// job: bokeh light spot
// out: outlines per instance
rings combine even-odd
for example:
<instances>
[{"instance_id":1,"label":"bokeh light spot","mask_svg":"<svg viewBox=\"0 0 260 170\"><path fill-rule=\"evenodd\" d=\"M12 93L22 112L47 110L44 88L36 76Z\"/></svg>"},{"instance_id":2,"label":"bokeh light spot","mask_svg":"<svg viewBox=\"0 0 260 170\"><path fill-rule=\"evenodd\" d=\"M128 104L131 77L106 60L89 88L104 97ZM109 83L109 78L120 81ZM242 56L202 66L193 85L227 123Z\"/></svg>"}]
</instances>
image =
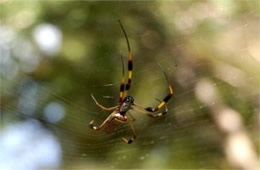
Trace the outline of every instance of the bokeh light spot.
<instances>
[{"instance_id":1,"label":"bokeh light spot","mask_svg":"<svg viewBox=\"0 0 260 170\"><path fill-rule=\"evenodd\" d=\"M52 56L58 53L60 49L61 45L62 38L62 34L60 30L60 29L53 25L49 24L39 24L34 30L33 35L36 42L40 49L46 54Z\"/></svg>"},{"instance_id":2,"label":"bokeh light spot","mask_svg":"<svg viewBox=\"0 0 260 170\"><path fill-rule=\"evenodd\" d=\"M60 121L65 115L65 110L63 105L59 103L55 102L53 102L49 104L45 107L44 112L44 116L47 121L52 123L56 123Z\"/></svg>"}]
</instances>

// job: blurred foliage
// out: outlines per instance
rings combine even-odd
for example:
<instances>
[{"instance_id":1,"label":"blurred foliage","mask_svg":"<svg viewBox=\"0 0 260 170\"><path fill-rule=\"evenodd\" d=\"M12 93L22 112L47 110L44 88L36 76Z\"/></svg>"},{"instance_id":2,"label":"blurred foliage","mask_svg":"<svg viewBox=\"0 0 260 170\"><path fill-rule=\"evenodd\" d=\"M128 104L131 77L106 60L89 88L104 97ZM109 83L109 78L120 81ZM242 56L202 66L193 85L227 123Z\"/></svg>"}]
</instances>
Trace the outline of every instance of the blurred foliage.
<instances>
[{"instance_id":1,"label":"blurred foliage","mask_svg":"<svg viewBox=\"0 0 260 170\"><path fill-rule=\"evenodd\" d=\"M6 27L14 33L14 38L2 46L1 50L3 55L6 44L18 72L11 76L1 75L1 105L2 127L33 117L39 120L57 136L62 146L63 161L60 168L123 168L168 168L183 169L187 168L224 169L229 169L237 166L230 164L225 155L225 144L224 139L226 134L221 131L213 117L211 107L201 101L197 94L198 84L204 80L211 82L219 95L220 100L224 105L237 111L253 145L255 151L259 156L259 64L260 60L259 51L259 1L226 1L222 0L166 1L99 1L1 1L1 15L0 24L1 30ZM95 132L89 129L88 124L92 119L97 118L97 123L101 123L108 115L98 109L90 96L92 92L104 106L111 106L117 104L122 70L120 55L124 55L125 65L127 61L127 48L124 36L117 21L119 18L122 22L128 35L133 53L134 70L133 75L133 82L130 92L137 102L145 106L155 106L157 102L155 98L162 99L167 93L167 84L163 75L155 64L155 59L166 69L175 92L168 105L169 111L165 117L154 120L135 113L137 120L134 124L138 136L136 141L130 145L123 143L120 137L132 135L127 125L113 133ZM62 34L61 47L57 53L50 55L40 48L35 39L34 30L41 24L51 24L58 28ZM13 50L15 44L22 45L24 41L29 42L33 50L39 57L39 62L33 70L28 72L23 69L23 61ZM38 88L33 100L37 101L37 106L29 115L19 110L19 103L23 95L21 90L25 86L29 88L31 83L36 83ZM63 105L66 111L65 117L59 122L54 124L45 120L43 113L45 108L50 102L57 102ZM22 46L18 54L26 54L26 48ZM113 99L105 99L104 96L111 96Z\"/></svg>"}]
</instances>

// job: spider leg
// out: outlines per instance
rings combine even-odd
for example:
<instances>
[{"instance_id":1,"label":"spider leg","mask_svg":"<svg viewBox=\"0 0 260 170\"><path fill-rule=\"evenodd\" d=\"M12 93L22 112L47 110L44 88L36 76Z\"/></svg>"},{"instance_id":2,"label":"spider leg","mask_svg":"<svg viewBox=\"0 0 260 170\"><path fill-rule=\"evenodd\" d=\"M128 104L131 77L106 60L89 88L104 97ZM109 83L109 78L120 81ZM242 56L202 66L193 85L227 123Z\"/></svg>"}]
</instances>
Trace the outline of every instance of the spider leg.
<instances>
[{"instance_id":1,"label":"spider leg","mask_svg":"<svg viewBox=\"0 0 260 170\"><path fill-rule=\"evenodd\" d=\"M128 83L127 83L125 88L126 88L125 92L125 96L127 95L129 88L130 90L132 78L133 62L132 59L132 54L129 41L128 38L128 37L124 28L120 20L118 20L119 23L123 32L127 43L128 51Z\"/></svg>"},{"instance_id":2,"label":"spider leg","mask_svg":"<svg viewBox=\"0 0 260 170\"><path fill-rule=\"evenodd\" d=\"M160 117L164 115L168 112L168 108L167 108L166 104L164 105L165 109L163 112L160 112L156 114L148 113L147 112L144 107L142 110L138 110L134 108L131 109L136 112L137 113L138 113L142 114L151 118L156 118Z\"/></svg>"},{"instance_id":3,"label":"spider leg","mask_svg":"<svg viewBox=\"0 0 260 170\"><path fill-rule=\"evenodd\" d=\"M132 76L133 65L132 56L131 52L129 52L128 67L128 84L127 82L126 86L125 94L126 96L131 86Z\"/></svg>"},{"instance_id":4,"label":"spider leg","mask_svg":"<svg viewBox=\"0 0 260 170\"><path fill-rule=\"evenodd\" d=\"M158 110L164 106L167 108L165 104L166 104L171 97L173 93L171 86L169 86L170 93L163 99L164 100L160 102L158 106L157 104L157 107L153 108L149 107L144 107L135 103L134 102L133 106L141 110L150 112L154 113L152 112L157 112Z\"/></svg>"},{"instance_id":5,"label":"spider leg","mask_svg":"<svg viewBox=\"0 0 260 170\"><path fill-rule=\"evenodd\" d=\"M109 121L111 121L116 117L114 116L111 117L111 116L107 118L102 124L98 126L94 125L94 120L93 120L89 123L89 127L94 130L99 130Z\"/></svg>"},{"instance_id":6,"label":"spider leg","mask_svg":"<svg viewBox=\"0 0 260 170\"><path fill-rule=\"evenodd\" d=\"M133 133L133 137L129 139L128 139L124 137L122 139L123 141L129 144L133 142L136 138L136 133L134 128L130 120L128 120L128 122L131 128Z\"/></svg>"},{"instance_id":7,"label":"spider leg","mask_svg":"<svg viewBox=\"0 0 260 170\"><path fill-rule=\"evenodd\" d=\"M119 103L122 103L124 98L125 85L124 70L124 65L122 56L121 55L122 67L122 77L120 87L120 94Z\"/></svg>"},{"instance_id":8,"label":"spider leg","mask_svg":"<svg viewBox=\"0 0 260 170\"><path fill-rule=\"evenodd\" d=\"M173 93L173 89L171 85L168 77L165 70L162 67L158 62L156 62L160 69L163 73L166 79L168 84L169 94L166 96L165 97L162 102L161 100L160 103L156 106L158 107L153 108L149 107L144 107L139 105L135 103L132 105L138 107L139 109L144 110L150 112L156 112L164 106L169 100L172 97Z\"/></svg>"},{"instance_id":9,"label":"spider leg","mask_svg":"<svg viewBox=\"0 0 260 170\"><path fill-rule=\"evenodd\" d=\"M98 103L96 99L92 93L91 96L94 101L98 107L106 111L108 111L116 109L118 106L110 107L105 107Z\"/></svg>"},{"instance_id":10,"label":"spider leg","mask_svg":"<svg viewBox=\"0 0 260 170\"><path fill-rule=\"evenodd\" d=\"M160 117L164 115L168 112L168 108L167 108L166 104L164 105L165 109L163 112L156 113L158 114L147 113L146 109L143 107L140 106L137 108L142 110L138 110L132 107L131 109L137 113L140 113L151 118L155 118ZM160 100L156 98L157 101L162 102Z\"/></svg>"},{"instance_id":11,"label":"spider leg","mask_svg":"<svg viewBox=\"0 0 260 170\"><path fill-rule=\"evenodd\" d=\"M132 114L128 111L127 114L131 116L129 117L131 117L133 122L136 121L136 120Z\"/></svg>"},{"instance_id":12,"label":"spider leg","mask_svg":"<svg viewBox=\"0 0 260 170\"><path fill-rule=\"evenodd\" d=\"M94 125L94 120L93 120L89 123L89 127L94 130L100 130L102 128L104 124L103 123L99 126Z\"/></svg>"}]
</instances>

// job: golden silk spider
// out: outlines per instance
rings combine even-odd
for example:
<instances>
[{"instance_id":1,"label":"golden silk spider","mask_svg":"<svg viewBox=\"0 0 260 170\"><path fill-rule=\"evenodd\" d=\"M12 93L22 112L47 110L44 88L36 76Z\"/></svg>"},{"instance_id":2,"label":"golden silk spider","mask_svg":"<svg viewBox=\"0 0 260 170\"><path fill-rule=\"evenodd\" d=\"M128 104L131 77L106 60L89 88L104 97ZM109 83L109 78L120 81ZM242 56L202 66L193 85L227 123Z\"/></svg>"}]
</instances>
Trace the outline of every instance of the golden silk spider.
<instances>
[{"instance_id":1,"label":"golden silk spider","mask_svg":"<svg viewBox=\"0 0 260 170\"><path fill-rule=\"evenodd\" d=\"M133 68L133 64L132 55L128 38L125 29L119 19L118 21L125 37L128 49L128 81L126 85L125 83L124 72L124 66L122 57L121 55L123 73L120 86L119 102L116 106L112 107L105 107L98 103L98 102L92 93L91 96L94 101L98 107L106 111L113 111L104 121L101 125L97 126L94 125L94 120L93 120L89 123L89 127L94 130L99 130L103 128L105 132L111 132L117 128L117 127L123 123L128 123L132 129L133 135L134 136L129 139L122 137L123 141L129 144L133 142L136 138L136 133L132 122L136 120L130 112L131 110L137 113L140 113L147 116L151 118L155 118L160 117L166 114L168 110L166 106L166 104L172 96L173 94L173 90L166 73L159 63L157 63L160 69L163 73L168 83L169 94L162 100L158 106L154 108L150 107L144 107L134 102L134 98L132 96L128 95L127 95L129 90L131 86L132 74ZM161 112L157 113L163 106L165 106L165 110ZM127 117L130 116L131 120Z\"/></svg>"}]
</instances>

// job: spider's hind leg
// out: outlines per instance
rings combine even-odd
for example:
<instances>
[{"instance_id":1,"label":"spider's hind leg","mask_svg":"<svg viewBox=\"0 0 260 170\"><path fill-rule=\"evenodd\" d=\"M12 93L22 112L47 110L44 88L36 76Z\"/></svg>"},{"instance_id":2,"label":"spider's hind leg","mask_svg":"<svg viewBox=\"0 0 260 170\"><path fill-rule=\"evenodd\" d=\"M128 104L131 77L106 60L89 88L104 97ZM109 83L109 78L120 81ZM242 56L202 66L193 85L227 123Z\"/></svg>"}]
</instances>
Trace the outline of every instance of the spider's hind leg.
<instances>
[{"instance_id":1,"label":"spider's hind leg","mask_svg":"<svg viewBox=\"0 0 260 170\"><path fill-rule=\"evenodd\" d=\"M102 124L99 126L94 125L94 120L93 120L89 123L89 127L94 130L100 130L102 128Z\"/></svg>"},{"instance_id":2,"label":"spider's hind leg","mask_svg":"<svg viewBox=\"0 0 260 170\"><path fill-rule=\"evenodd\" d=\"M130 117L131 117L133 122L137 120L135 118L130 112L129 110L128 112L127 112Z\"/></svg>"},{"instance_id":3,"label":"spider's hind leg","mask_svg":"<svg viewBox=\"0 0 260 170\"><path fill-rule=\"evenodd\" d=\"M103 126L109 122L110 122L116 117L112 115L111 115L99 126L94 125L94 120L93 120L89 123L89 127L94 130L100 130Z\"/></svg>"},{"instance_id":4,"label":"spider's hind leg","mask_svg":"<svg viewBox=\"0 0 260 170\"><path fill-rule=\"evenodd\" d=\"M123 141L129 144L131 144L136 138L136 133L134 128L133 125L129 119L128 122L131 128L133 133L133 137L129 139L128 139L124 137L122 139Z\"/></svg>"}]
</instances>

